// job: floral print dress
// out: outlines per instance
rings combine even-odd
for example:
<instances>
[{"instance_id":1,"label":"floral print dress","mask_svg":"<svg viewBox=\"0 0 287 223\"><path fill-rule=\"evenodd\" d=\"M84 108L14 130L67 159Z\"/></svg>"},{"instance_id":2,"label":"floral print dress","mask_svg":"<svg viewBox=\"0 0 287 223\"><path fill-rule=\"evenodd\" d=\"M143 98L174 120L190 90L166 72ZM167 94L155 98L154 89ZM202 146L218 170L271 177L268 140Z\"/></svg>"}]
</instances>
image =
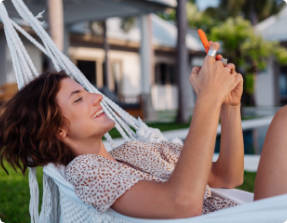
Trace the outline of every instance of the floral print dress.
<instances>
[{"instance_id":1,"label":"floral print dress","mask_svg":"<svg viewBox=\"0 0 287 223\"><path fill-rule=\"evenodd\" d=\"M75 192L85 203L93 205L99 212L104 212L112 206L115 201L134 185L141 180L163 182L167 181L174 169L181 152L182 146L178 144L168 142L154 143L148 143L137 141L129 141L114 149L110 153L116 161L108 159L102 156L95 154L86 154L80 155L73 159L65 168L65 178L74 186ZM221 196L215 192L211 192L207 184L204 197L203 208L203 214L215 211L223 208L236 206L237 202Z\"/></svg>"}]
</instances>

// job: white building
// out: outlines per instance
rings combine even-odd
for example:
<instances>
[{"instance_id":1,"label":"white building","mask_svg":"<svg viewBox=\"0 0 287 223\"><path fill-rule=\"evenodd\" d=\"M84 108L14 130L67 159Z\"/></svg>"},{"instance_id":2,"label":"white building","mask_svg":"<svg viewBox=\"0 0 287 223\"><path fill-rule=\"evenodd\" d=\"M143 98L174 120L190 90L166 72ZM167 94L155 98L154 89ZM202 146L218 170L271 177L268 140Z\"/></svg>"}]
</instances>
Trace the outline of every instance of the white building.
<instances>
[{"instance_id":1,"label":"white building","mask_svg":"<svg viewBox=\"0 0 287 223\"><path fill-rule=\"evenodd\" d=\"M141 67L140 60L140 33L139 22L137 21L134 27L126 33L121 27L121 20L118 18L112 18L107 21L108 41L110 45L109 56L110 60L109 89L116 92L124 102L133 103L138 103L141 93L141 78L140 71ZM152 45L153 51L151 61L152 71L150 75L151 87L152 105L155 110L176 110L178 105L177 99L178 91L176 84L176 66L175 62L176 54L175 48L176 44L177 33L175 25L163 20L154 14L150 16L152 28ZM69 55L74 61L84 72L91 81L99 88L103 87L103 78L102 65L104 61L104 52L101 45L102 40L98 37L90 34L88 23L82 23L73 26L71 29L71 46L69 50ZM192 33L187 35L186 39L187 47L189 51L190 59L197 58L201 60L203 53L203 49L196 33Z\"/></svg>"},{"instance_id":2,"label":"white building","mask_svg":"<svg viewBox=\"0 0 287 223\"><path fill-rule=\"evenodd\" d=\"M273 106L286 104L287 100L287 66L279 66L273 58L270 58L267 69L261 73L256 76L256 86L255 90L256 104L259 106ZM280 44L287 47L287 31L286 27L287 21L287 6L277 15L271 16L256 26L256 31L262 35L265 40L276 41L280 42Z\"/></svg>"},{"instance_id":3,"label":"white building","mask_svg":"<svg viewBox=\"0 0 287 223\"><path fill-rule=\"evenodd\" d=\"M105 4L101 4L100 1L88 1L84 9L82 5L80 8L76 1L66 1L64 9L65 16L65 28L67 51L71 59L83 70L85 74L98 88L102 88L105 82L103 73L104 51L102 45L103 39L96 35L92 35L89 26L88 20L102 19L113 15L128 16L138 15L136 25L128 32L124 32L120 27L120 18L111 18L107 20L108 35L108 40L110 48L109 53L110 70L108 88L114 92L123 104L140 105L140 97L144 90L150 91L152 100L152 106L154 110L173 110L177 109L177 95L178 90L175 84L176 78L175 70L176 44L176 26L161 19L155 15L147 16L140 16L141 13L146 13L159 10L169 6L175 6L175 0L159 0L135 1L128 7L119 5L118 1L112 0L105 1ZM0 86L10 83L16 82L9 52L3 30L0 23ZM187 45L189 52L189 60L197 63L201 61L204 54L203 50L195 32L190 31L186 39ZM47 62L42 54L28 42L23 41L37 67L39 72L45 71L47 66ZM29 8L38 13L43 7L43 0L38 1L30 0ZM143 46L143 40L147 39L146 33L150 33L152 49L146 49L147 44ZM90 10L85 11L86 8L96 7L97 13ZM150 27L145 27L141 22L149 21ZM192 106L192 91L190 88L191 102ZM143 74L143 70L149 70L151 71ZM10 14L14 15L14 11L11 8ZM143 69L143 62L145 65L145 69ZM139 108L135 109L139 112ZM114 10L116 6L118 9ZM98 16L102 13L101 17Z\"/></svg>"}]
</instances>

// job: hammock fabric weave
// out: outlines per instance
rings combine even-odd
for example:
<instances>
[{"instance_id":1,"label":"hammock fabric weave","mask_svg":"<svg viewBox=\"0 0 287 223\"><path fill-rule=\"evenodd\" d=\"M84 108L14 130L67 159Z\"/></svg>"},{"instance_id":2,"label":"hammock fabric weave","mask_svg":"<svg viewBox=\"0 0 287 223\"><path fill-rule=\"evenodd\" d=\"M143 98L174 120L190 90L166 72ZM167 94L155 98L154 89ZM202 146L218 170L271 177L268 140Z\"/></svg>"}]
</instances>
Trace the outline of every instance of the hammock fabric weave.
<instances>
[{"instance_id":1,"label":"hammock fabric weave","mask_svg":"<svg viewBox=\"0 0 287 223\"><path fill-rule=\"evenodd\" d=\"M119 214L111 209L104 213L99 213L92 206L84 204L76 195L71 184L64 179L63 174L63 166L57 166L50 164L43 168L43 196L40 215L38 211L39 199L39 190L36 175L36 171L33 167L29 169L30 201L29 211L31 216L31 223L53 223L57 222L68 223L72 222L85 223L92 223L99 222L103 223L118 222L154 223L167 222L186 223L184 222L195 223L250 222L284 222L287 218L287 195L283 195L255 202L245 203L252 201L252 193L235 190L217 190L217 192L232 199L244 204L202 216L184 219L162 220L152 220L133 218ZM39 74L36 69L25 47L20 38L19 34L25 37L36 47L51 60L54 67L57 71L63 70L73 78L77 80L84 88L91 92L101 93L90 83L82 73L56 46L42 26L42 24L38 17L33 15L22 0L5 0L11 1L23 21L32 28L41 42L41 44L10 18L4 5L3 0L0 0L0 18L3 24L7 42L12 59L18 87L21 88ZM115 121L117 129L125 141L138 140L149 142L159 142L165 139L159 130L148 127L144 122L131 116L107 97L103 95L102 106L106 114ZM113 141L108 132L105 136L109 144L109 150L117 146ZM179 139L175 139L177 143Z\"/></svg>"}]
</instances>

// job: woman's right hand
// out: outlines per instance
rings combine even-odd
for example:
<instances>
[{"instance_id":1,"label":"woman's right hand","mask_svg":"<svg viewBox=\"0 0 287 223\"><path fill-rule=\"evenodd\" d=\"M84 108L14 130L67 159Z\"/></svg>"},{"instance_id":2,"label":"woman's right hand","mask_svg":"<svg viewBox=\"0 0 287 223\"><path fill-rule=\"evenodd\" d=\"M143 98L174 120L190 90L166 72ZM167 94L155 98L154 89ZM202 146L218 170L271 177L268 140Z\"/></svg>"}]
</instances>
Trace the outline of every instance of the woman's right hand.
<instances>
[{"instance_id":1,"label":"woman's right hand","mask_svg":"<svg viewBox=\"0 0 287 223\"><path fill-rule=\"evenodd\" d=\"M203 66L201 68L195 67L192 71L190 78L190 82L197 94L198 98L206 98L203 100L219 100L220 103L223 103L225 99L230 93L238 84L242 79L240 75L235 72L230 74L230 68L224 66L224 64L220 61L215 61L215 57L207 55L204 60ZM219 48L219 44L212 41L210 47L216 50L220 49Z\"/></svg>"}]
</instances>

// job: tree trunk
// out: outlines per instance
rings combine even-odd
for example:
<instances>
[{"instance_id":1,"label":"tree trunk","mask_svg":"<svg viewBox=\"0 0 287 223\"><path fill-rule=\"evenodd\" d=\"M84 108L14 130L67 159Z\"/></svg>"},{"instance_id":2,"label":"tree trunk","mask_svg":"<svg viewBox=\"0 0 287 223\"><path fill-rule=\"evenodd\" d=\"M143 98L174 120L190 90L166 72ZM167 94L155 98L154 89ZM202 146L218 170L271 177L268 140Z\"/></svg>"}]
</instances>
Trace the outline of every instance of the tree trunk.
<instances>
[{"instance_id":1,"label":"tree trunk","mask_svg":"<svg viewBox=\"0 0 287 223\"><path fill-rule=\"evenodd\" d=\"M181 123L187 123L189 120L191 111L189 105L191 99L189 95L189 91L191 87L189 83L188 76L188 65L187 63L188 57L185 38L186 38L187 23L186 12L186 0L178 0L177 3L176 15L178 32L177 37L177 56L176 60L177 64L177 69L176 76L177 74L178 96L178 102L179 102L178 106L177 121Z\"/></svg>"},{"instance_id":2,"label":"tree trunk","mask_svg":"<svg viewBox=\"0 0 287 223\"><path fill-rule=\"evenodd\" d=\"M254 3L251 3L249 10L249 18L251 22L251 23L254 27L258 22L257 13L255 12L255 8L253 7L255 7Z\"/></svg>"},{"instance_id":3,"label":"tree trunk","mask_svg":"<svg viewBox=\"0 0 287 223\"><path fill-rule=\"evenodd\" d=\"M49 20L49 24L50 34L53 40L57 46L62 52L64 44L64 42L63 44L64 38L64 32L63 5L63 1L61 0L48 0L48 4Z\"/></svg>"}]
</instances>

